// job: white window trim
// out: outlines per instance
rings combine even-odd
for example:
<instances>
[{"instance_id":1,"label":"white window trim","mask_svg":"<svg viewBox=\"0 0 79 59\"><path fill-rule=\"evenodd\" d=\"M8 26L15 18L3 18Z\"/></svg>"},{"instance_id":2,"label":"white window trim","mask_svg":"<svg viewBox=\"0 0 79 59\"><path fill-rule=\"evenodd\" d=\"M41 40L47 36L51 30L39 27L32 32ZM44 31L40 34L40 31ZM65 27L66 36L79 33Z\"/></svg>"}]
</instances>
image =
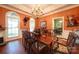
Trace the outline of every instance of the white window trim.
<instances>
[{"instance_id":1,"label":"white window trim","mask_svg":"<svg viewBox=\"0 0 79 59\"><path fill-rule=\"evenodd\" d=\"M8 22L8 17L10 16L6 16L9 14L7 13L13 12L15 11L8 11L5 16L5 28L6 26L5 35L5 39L9 39L8 34L8 23L7 20ZM18 17L17 17L19 21L19 27L18 28L20 29L20 19L19 15L15 12ZM19 33L19 37L21 34L21 33ZM13 38L15 37L10 37ZM18 31L20 32L20 30Z\"/></svg>"}]
</instances>

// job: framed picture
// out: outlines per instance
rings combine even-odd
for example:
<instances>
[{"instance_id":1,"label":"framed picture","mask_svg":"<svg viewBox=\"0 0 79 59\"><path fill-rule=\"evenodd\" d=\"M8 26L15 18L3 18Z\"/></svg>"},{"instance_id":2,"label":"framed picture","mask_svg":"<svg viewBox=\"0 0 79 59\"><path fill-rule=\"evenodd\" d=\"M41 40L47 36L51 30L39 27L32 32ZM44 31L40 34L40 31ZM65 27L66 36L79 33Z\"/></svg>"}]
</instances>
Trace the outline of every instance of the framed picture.
<instances>
[{"instance_id":1,"label":"framed picture","mask_svg":"<svg viewBox=\"0 0 79 59\"><path fill-rule=\"evenodd\" d=\"M47 26L46 21L41 21L41 25L40 23L41 28L46 28L46 24Z\"/></svg>"},{"instance_id":2,"label":"framed picture","mask_svg":"<svg viewBox=\"0 0 79 59\"><path fill-rule=\"evenodd\" d=\"M74 17L70 16L67 16L67 26L70 27L77 26L78 25L77 21Z\"/></svg>"}]
</instances>

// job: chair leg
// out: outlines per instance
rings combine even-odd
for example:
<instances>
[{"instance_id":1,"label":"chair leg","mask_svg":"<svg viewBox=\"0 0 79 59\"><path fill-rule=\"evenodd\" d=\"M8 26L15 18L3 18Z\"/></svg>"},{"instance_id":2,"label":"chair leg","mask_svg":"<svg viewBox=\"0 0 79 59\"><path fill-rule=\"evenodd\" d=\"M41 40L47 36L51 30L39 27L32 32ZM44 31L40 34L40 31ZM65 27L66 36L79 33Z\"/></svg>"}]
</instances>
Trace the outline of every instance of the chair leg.
<instances>
[{"instance_id":1,"label":"chair leg","mask_svg":"<svg viewBox=\"0 0 79 59\"><path fill-rule=\"evenodd\" d=\"M59 44L58 42L56 46L54 50L53 48L53 53L59 52L56 50L59 48Z\"/></svg>"},{"instance_id":2,"label":"chair leg","mask_svg":"<svg viewBox=\"0 0 79 59\"><path fill-rule=\"evenodd\" d=\"M67 47L68 53L71 54L72 53L71 50L72 50L71 47Z\"/></svg>"},{"instance_id":3,"label":"chair leg","mask_svg":"<svg viewBox=\"0 0 79 59\"><path fill-rule=\"evenodd\" d=\"M40 53L39 48L39 42L37 42L37 47L38 53Z\"/></svg>"}]
</instances>

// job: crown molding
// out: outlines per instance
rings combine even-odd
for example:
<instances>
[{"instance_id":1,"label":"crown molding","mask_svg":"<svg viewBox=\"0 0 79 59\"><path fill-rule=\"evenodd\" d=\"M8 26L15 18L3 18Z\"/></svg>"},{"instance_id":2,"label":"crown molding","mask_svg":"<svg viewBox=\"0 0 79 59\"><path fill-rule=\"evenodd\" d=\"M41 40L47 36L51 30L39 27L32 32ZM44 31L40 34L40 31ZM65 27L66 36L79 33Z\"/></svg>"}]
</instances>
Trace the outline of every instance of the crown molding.
<instances>
[{"instance_id":1,"label":"crown molding","mask_svg":"<svg viewBox=\"0 0 79 59\"><path fill-rule=\"evenodd\" d=\"M64 8L59 8L53 11L48 12L41 16L40 18L53 14L64 11L70 9L74 8L79 6L78 4L67 4L69 5L62 7ZM32 16L32 14L22 10L8 4L0 4L0 8L1 7L11 10L18 12L22 14L29 15L27 16Z\"/></svg>"},{"instance_id":2,"label":"crown molding","mask_svg":"<svg viewBox=\"0 0 79 59\"><path fill-rule=\"evenodd\" d=\"M79 6L79 5L67 5L69 6L65 6L65 7L60 9L60 8L56 10L48 12L49 13L46 13L40 17L43 17L53 14L64 11L70 9L74 8Z\"/></svg>"},{"instance_id":3,"label":"crown molding","mask_svg":"<svg viewBox=\"0 0 79 59\"><path fill-rule=\"evenodd\" d=\"M14 7L6 4L0 4L0 8L1 7L11 10L15 11L22 14L30 16L30 14L26 12Z\"/></svg>"}]
</instances>

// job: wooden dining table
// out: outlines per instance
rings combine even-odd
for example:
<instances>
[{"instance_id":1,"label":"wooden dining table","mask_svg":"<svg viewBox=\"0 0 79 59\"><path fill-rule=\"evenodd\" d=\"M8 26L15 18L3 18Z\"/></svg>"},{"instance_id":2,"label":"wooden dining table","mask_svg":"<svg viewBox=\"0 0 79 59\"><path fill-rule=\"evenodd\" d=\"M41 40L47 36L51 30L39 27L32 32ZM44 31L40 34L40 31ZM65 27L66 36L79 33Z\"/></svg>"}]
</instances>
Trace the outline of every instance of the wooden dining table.
<instances>
[{"instance_id":1,"label":"wooden dining table","mask_svg":"<svg viewBox=\"0 0 79 59\"><path fill-rule=\"evenodd\" d=\"M33 32L33 33L37 39L37 41L38 41L44 44L49 46L54 40L55 42L55 36L51 35L46 34L48 33L44 34L41 34L41 35L37 33Z\"/></svg>"},{"instance_id":2,"label":"wooden dining table","mask_svg":"<svg viewBox=\"0 0 79 59\"><path fill-rule=\"evenodd\" d=\"M53 40L53 37L51 36L46 35L42 35L39 40L40 42L44 43L44 44L49 46Z\"/></svg>"},{"instance_id":3,"label":"wooden dining table","mask_svg":"<svg viewBox=\"0 0 79 59\"><path fill-rule=\"evenodd\" d=\"M52 34L53 35L46 34L48 33L39 35L39 33L34 33L36 32L32 33L35 35L36 41L38 44L37 43L37 48L40 52L40 48L42 47L46 47L50 53L52 49L50 49L54 47L53 46L56 40L55 36Z\"/></svg>"}]
</instances>

